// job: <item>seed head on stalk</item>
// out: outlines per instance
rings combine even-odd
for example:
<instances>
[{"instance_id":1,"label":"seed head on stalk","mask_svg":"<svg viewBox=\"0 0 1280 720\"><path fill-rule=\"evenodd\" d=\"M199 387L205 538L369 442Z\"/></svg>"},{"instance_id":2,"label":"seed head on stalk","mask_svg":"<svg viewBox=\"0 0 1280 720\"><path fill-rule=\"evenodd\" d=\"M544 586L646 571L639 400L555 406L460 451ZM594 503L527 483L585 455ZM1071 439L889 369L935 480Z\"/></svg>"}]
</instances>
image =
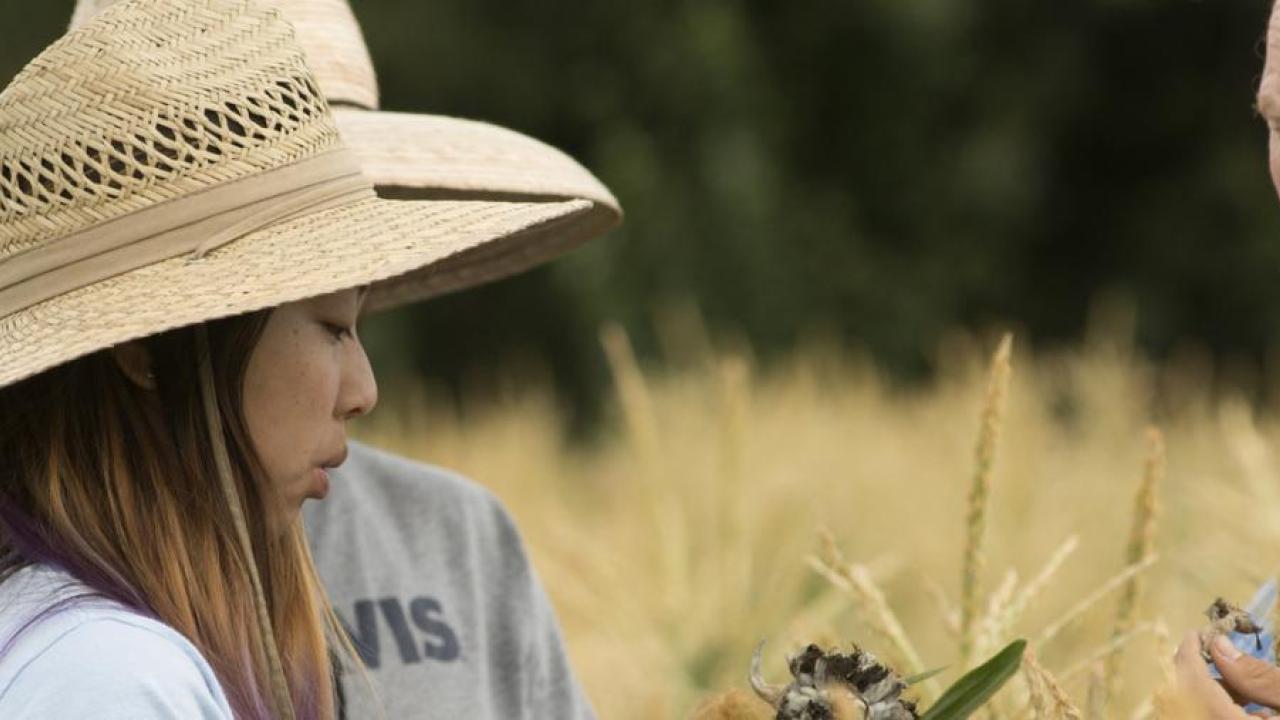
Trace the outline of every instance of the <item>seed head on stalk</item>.
<instances>
[{"instance_id":1,"label":"seed head on stalk","mask_svg":"<svg viewBox=\"0 0 1280 720\"><path fill-rule=\"evenodd\" d=\"M849 654L823 650L813 643L787 661L792 680L787 686L772 685L764 681L760 669L763 641L753 655L749 679L752 687L759 697L776 710L776 720L915 720L918 716L913 702L899 697L908 686L894 671L879 662L875 656L854 646Z\"/></svg>"},{"instance_id":2,"label":"seed head on stalk","mask_svg":"<svg viewBox=\"0 0 1280 720\"><path fill-rule=\"evenodd\" d=\"M996 448L999 432L1002 410L1011 372L1012 335L1006 332L993 356L981 417L979 436L975 451L975 470L968 500L967 533L963 562L961 613L961 656L967 666L973 651L978 588L984 562L982 544Z\"/></svg>"},{"instance_id":3,"label":"seed head on stalk","mask_svg":"<svg viewBox=\"0 0 1280 720\"><path fill-rule=\"evenodd\" d=\"M1225 635L1229 637L1231 633L1255 634L1259 649L1262 648L1261 639L1256 636L1263 631L1246 611L1219 597L1206 609L1205 614L1209 621L1199 632L1202 657L1208 662L1213 662L1208 649L1218 635Z\"/></svg>"}]
</instances>

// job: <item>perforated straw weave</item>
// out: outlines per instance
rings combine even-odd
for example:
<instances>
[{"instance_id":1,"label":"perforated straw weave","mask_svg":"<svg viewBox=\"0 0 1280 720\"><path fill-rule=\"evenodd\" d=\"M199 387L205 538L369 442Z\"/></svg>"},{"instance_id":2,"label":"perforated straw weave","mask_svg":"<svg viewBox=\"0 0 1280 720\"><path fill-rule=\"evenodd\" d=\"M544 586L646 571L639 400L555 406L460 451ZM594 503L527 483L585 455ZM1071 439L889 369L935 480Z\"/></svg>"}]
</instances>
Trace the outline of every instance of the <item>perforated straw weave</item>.
<instances>
[{"instance_id":1,"label":"perforated straw weave","mask_svg":"<svg viewBox=\"0 0 1280 720\"><path fill-rule=\"evenodd\" d=\"M508 244L468 257L460 273L428 283L402 282L396 291L374 299L375 307L436 296L527 270L619 225L622 215L618 201L600 181L566 153L519 132L482 122L439 115L381 111L374 65L355 16L347 0L266 0L292 22L320 90L334 106L333 112L343 139L357 156L364 171L384 197L403 199L475 199L556 202L573 199L589 200L591 207L560 224L556 234L540 236L536 244ZM79 26L116 0L77 0L71 27Z\"/></svg>"}]
</instances>

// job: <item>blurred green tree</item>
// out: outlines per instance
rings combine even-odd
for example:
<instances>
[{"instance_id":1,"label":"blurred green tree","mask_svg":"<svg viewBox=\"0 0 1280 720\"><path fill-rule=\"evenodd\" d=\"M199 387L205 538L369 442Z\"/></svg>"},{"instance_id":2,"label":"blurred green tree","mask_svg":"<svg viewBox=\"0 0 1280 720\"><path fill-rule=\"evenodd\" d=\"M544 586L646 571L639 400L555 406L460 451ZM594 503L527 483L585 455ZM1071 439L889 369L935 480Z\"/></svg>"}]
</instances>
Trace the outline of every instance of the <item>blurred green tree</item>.
<instances>
[{"instance_id":1,"label":"blurred green tree","mask_svg":"<svg viewBox=\"0 0 1280 720\"><path fill-rule=\"evenodd\" d=\"M490 375L511 353L544 358L581 425L588 425L603 375L594 330L603 319L621 319L646 354L655 350L650 318L655 304L674 297L695 299L712 327L744 333L766 359L814 328L866 346L903 378L922 377L939 334L949 326L1017 322L1039 343L1071 340L1082 332L1090 299L1102 290L1119 289L1135 301L1143 345L1160 354L1181 338L1202 339L1218 352L1262 357L1280 335L1280 254L1276 200L1265 170L1265 129L1252 110L1268 3L1264 0L1075 0L1061 4L1016 0L859 0L853 3L704 0L581 3L564 0L363 0L355 3L380 74L385 107L484 118L547 140L577 156L615 191L628 213L625 228L537 272L396 313L370 324L371 342L387 366L422 371L453 384ZM71 4L0 0L7 41L0 49L0 76L8 77L64 28Z\"/></svg>"}]
</instances>

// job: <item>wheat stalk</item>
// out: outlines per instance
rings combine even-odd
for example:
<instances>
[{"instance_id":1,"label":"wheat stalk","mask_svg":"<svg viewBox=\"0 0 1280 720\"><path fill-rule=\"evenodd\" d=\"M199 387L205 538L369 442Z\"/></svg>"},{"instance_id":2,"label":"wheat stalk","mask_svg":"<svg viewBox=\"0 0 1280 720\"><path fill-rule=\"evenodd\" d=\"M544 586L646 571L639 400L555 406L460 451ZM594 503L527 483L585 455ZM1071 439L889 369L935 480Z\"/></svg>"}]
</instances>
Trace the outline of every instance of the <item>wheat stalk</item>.
<instances>
[{"instance_id":1,"label":"wheat stalk","mask_svg":"<svg viewBox=\"0 0 1280 720\"><path fill-rule=\"evenodd\" d=\"M1049 720L1050 704L1051 700L1047 691L1036 672L1030 668L1024 655L1023 665L1020 669L1020 673L1023 678L1027 689L1029 705L1035 720Z\"/></svg>"},{"instance_id":2,"label":"wheat stalk","mask_svg":"<svg viewBox=\"0 0 1280 720\"><path fill-rule=\"evenodd\" d=\"M1152 427L1147 430L1147 451L1142 478L1136 498L1132 525L1124 562L1130 566L1154 555L1158 510L1158 487L1163 484L1166 464L1164 439L1159 429ZM1134 575L1125 585L1119 599L1115 624L1112 634L1113 638L1125 635L1134 625L1142 589L1142 576ZM1114 696L1119 686L1121 651L1118 649L1106 659L1104 675L1107 679L1101 700L1104 706L1109 699Z\"/></svg>"},{"instance_id":3,"label":"wheat stalk","mask_svg":"<svg viewBox=\"0 0 1280 720\"><path fill-rule=\"evenodd\" d=\"M892 666L906 668L904 675L918 674L925 671L923 663L908 639L903 628L865 567L856 564L845 567L834 567L813 555L805 559L815 571L853 599L860 612L860 618L870 629L887 643Z\"/></svg>"},{"instance_id":4,"label":"wheat stalk","mask_svg":"<svg viewBox=\"0 0 1280 720\"><path fill-rule=\"evenodd\" d=\"M960 637L960 617L958 609L951 604L942 588L933 578L926 576L921 579L924 587L934 601L938 608L939 615L943 622L945 628L952 639L958 641Z\"/></svg>"},{"instance_id":5,"label":"wheat stalk","mask_svg":"<svg viewBox=\"0 0 1280 720\"><path fill-rule=\"evenodd\" d=\"M960 652L963 664L968 665L973 648L980 577L984 566L983 539L1002 410L1011 372L1012 334L1005 334L992 358L987 389L982 407L978 441L975 450L975 469L968 499L966 527L967 535L963 558L961 610L961 641Z\"/></svg>"},{"instance_id":6,"label":"wheat stalk","mask_svg":"<svg viewBox=\"0 0 1280 720\"><path fill-rule=\"evenodd\" d=\"M1112 638L1061 673L1061 682L1065 684L1086 672L1097 662L1103 661L1121 649L1140 634L1151 631L1155 625L1149 622L1136 625L1121 635Z\"/></svg>"},{"instance_id":7,"label":"wheat stalk","mask_svg":"<svg viewBox=\"0 0 1280 720\"><path fill-rule=\"evenodd\" d=\"M987 610L981 621L981 632L976 639L974 647L976 657L982 657L999 645L1002 637L1004 625L1002 621L1007 612L1008 606L1012 603L1017 583L1017 574L1015 569L1010 568L1007 572L1003 581L989 597Z\"/></svg>"},{"instance_id":8,"label":"wheat stalk","mask_svg":"<svg viewBox=\"0 0 1280 720\"><path fill-rule=\"evenodd\" d=\"M1172 658L1174 650L1170 641L1168 628L1162 620L1158 619L1152 623L1152 633L1163 680L1163 686L1168 686L1174 682L1174 672ZM1158 688L1154 692L1142 700L1130 713L1130 720L1147 720L1160 716L1158 709L1162 690Z\"/></svg>"},{"instance_id":9,"label":"wheat stalk","mask_svg":"<svg viewBox=\"0 0 1280 720\"><path fill-rule=\"evenodd\" d=\"M710 513L702 520L707 524L713 553L722 560L709 569L719 576L718 587L730 592L732 597L747 597L752 593L754 554L749 552L733 552L734 547L750 547L753 529L747 500L742 491L745 480L744 455L751 398L750 369L745 358L740 356L726 356L717 366L721 404L721 482L706 482L709 503L720 512ZM725 603L726 622L732 626L747 626L750 604Z\"/></svg>"},{"instance_id":10,"label":"wheat stalk","mask_svg":"<svg viewBox=\"0 0 1280 720\"><path fill-rule=\"evenodd\" d=\"M1034 652L1028 647L1023 656L1022 670L1029 686L1035 685L1038 689L1031 693L1031 705L1034 710L1037 702L1041 702L1041 709L1037 711L1036 717L1048 720L1081 720L1081 714L1061 685L1047 670L1040 665ZM1020 717L1026 714L1020 713Z\"/></svg>"},{"instance_id":11,"label":"wheat stalk","mask_svg":"<svg viewBox=\"0 0 1280 720\"><path fill-rule=\"evenodd\" d=\"M1173 682L1175 670L1172 658L1174 657L1175 649L1168 627L1163 618L1157 618L1152 624L1152 631L1161 673L1166 682Z\"/></svg>"},{"instance_id":12,"label":"wheat stalk","mask_svg":"<svg viewBox=\"0 0 1280 720\"><path fill-rule=\"evenodd\" d=\"M1124 569L1097 588L1090 594L1073 606L1057 620L1049 625L1042 631L1039 641L1040 646L1046 645L1051 641L1068 625L1090 609L1110 593L1120 587L1132 577L1150 568L1158 560L1158 555L1154 554L1138 563Z\"/></svg>"},{"instance_id":13,"label":"wheat stalk","mask_svg":"<svg viewBox=\"0 0 1280 720\"><path fill-rule=\"evenodd\" d=\"M659 546L660 571L667 598L666 605L674 611L685 607L692 592L689 582L690 572L687 554L688 541L683 511L673 496L656 494L660 485L656 480L659 474L660 444L659 425L651 393L625 329L616 323L610 322L601 326L599 335L618 393L629 434L640 468L640 484L651 489L647 499Z\"/></svg>"},{"instance_id":14,"label":"wheat stalk","mask_svg":"<svg viewBox=\"0 0 1280 720\"><path fill-rule=\"evenodd\" d=\"M927 669L898 618L889 605L884 594L865 566L846 561L829 530L820 527L819 532L823 549L823 557L810 556L807 560L811 567L835 586L851 597L859 609L862 620L888 644L892 664L905 669L901 674L907 676L922 673ZM936 698L942 691L935 678L922 682L928 699Z\"/></svg>"},{"instance_id":15,"label":"wheat stalk","mask_svg":"<svg viewBox=\"0 0 1280 720\"><path fill-rule=\"evenodd\" d=\"M988 607L980 625L982 630L975 643L975 656L984 658L987 653L999 646L1001 631L1001 619L1013 597L1018 577L1015 569L1009 568L1003 581L988 598ZM991 701L986 707L987 720L1002 720L997 704Z\"/></svg>"},{"instance_id":16,"label":"wheat stalk","mask_svg":"<svg viewBox=\"0 0 1280 720\"><path fill-rule=\"evenodd\" d=\"M1165 718L1172 720L1189 720L1203 717L1203 711L1197 700L1186 692L1184 687L1177 683L1174 662L1175 648L1167 625L1162 618L1157 618L1152 624L1152 633L1154 640L1156 656L1162 677L1162 682L1139 709L1150 708L1146 717ZM1140 717L1135 711L1134 718Z\"/></svg>"},{"instance_id":17,"label":"wheat stalk","mask_svg":"<svg viewBox=\"0 0 1280 720\"><path fill-rule=\"evenodd\" d=\"M1048 584L1079 546L1079 539L1077 535L1071 535L1054 551L1039 573L1028 582L1007 607L1002 620L1002 634L1012 633L1013 627L1026 611L1031 603Z\"/></svg>"},{"instance_id":18,"label":"wheat stalk","mask_svg":"<svg viewBox=\"0 0 1280 720\"><path fill-rule=\"evenodd\" d=\"M645 462L652 462L658 453L658 425L651 395L646 381L637 361L628 335L620 325L611 322L602 325L599 332L601 341L621 402L627 425Z\"/></svg>"},{"instance_id":19,"label":"wheat stalk","mask_svg":"<svg viewBox=\"0 0 1280 720\"><path fill-rule=\"evenodd\" d=\"M1104 663L1099 661L1092 664L1089 669L1089 681L1086 698L1087 717L1091 720L1106 720L1106 709L1108 702L1108 680L1106 679Z\"/></svg>"}]
</instances>

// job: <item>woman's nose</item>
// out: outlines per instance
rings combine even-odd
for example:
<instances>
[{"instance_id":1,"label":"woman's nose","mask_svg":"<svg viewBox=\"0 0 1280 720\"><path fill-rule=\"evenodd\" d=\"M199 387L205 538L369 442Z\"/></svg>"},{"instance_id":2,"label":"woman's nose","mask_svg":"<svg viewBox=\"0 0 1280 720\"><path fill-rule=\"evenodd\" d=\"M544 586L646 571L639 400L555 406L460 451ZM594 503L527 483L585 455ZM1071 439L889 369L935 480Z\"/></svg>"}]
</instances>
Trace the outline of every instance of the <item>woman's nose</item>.
<instances>
[{"instance_id":1,"label":"woman's nose","mask_svg":"<svg viewBox=\"0 0 1280 720\"><path fill-rule=\"evenodd\" d=\"M357 342L351 343L353 350L349 355L344 374L343 391L338 414L345 420L352 419L368 414L377 405L378 391L376 380L366 353L361 343Z\"/></svg>"}]
</instances>

